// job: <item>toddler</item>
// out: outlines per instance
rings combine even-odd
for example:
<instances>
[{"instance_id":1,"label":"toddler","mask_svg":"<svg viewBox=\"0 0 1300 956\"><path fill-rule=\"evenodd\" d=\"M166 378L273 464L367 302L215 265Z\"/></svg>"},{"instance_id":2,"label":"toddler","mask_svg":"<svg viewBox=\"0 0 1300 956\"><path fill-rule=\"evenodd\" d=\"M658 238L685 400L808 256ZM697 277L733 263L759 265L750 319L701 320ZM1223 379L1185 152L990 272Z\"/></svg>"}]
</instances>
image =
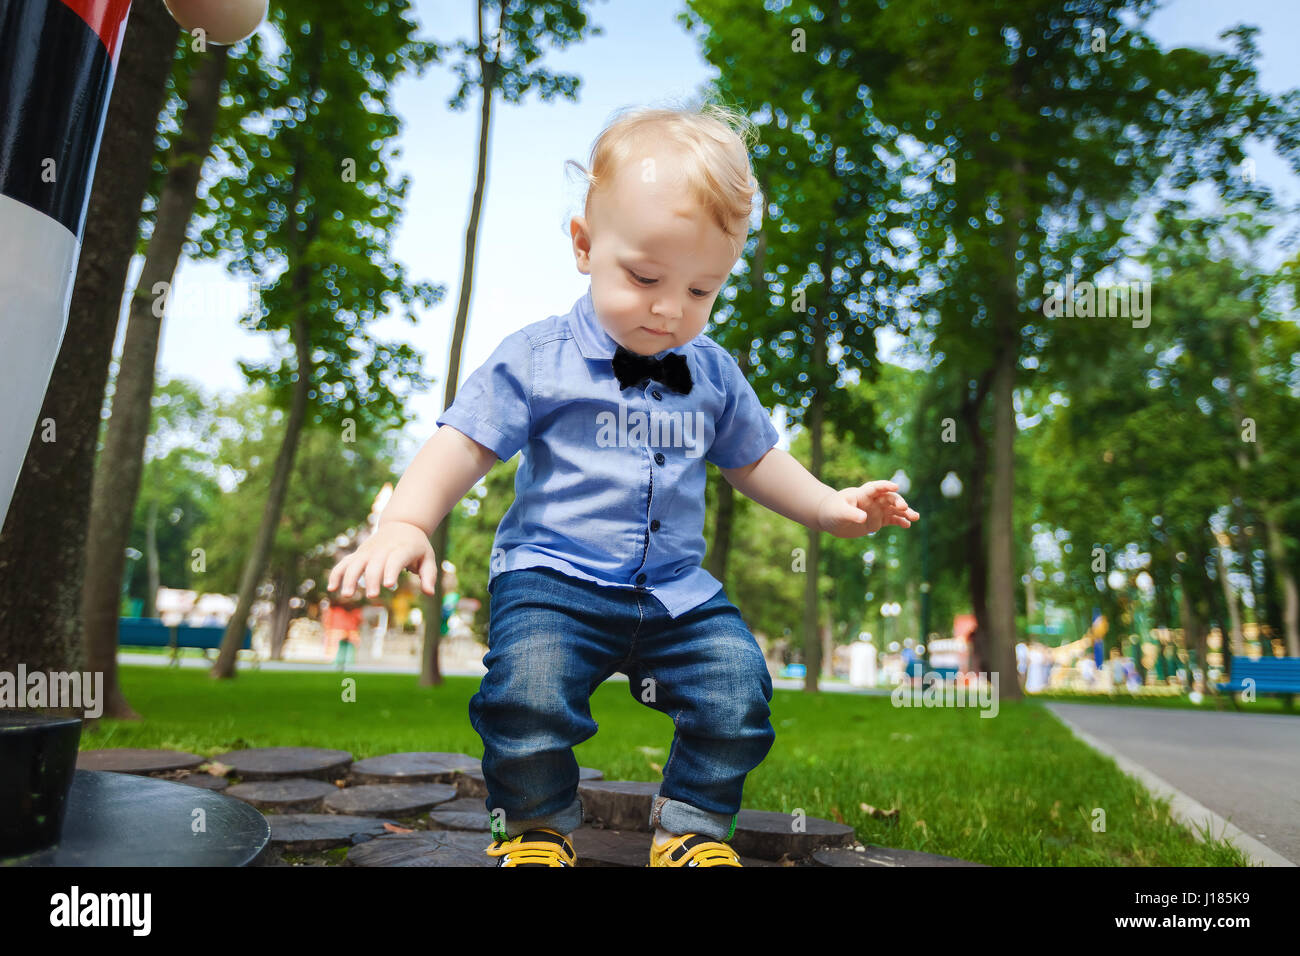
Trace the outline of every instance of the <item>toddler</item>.
<instances>
[{"instance_id":1,"label":"toddler","mask_svg":"<svg viewBox=\"0 0 1300 956\"><path fill-rule=\"evenodd\" d=\"M740 866L730 845L746 776L765 758L776 736L769 721L772 684L762 651L720 582L702 568L706 461L714 463L732 486L780 515L840 537L856 537L919 519L887 480L836 490L814 478L791 456L775 447L779 435L732 355L702 333L719 292L743 250L756 188L746 149L747 120L725 107L709 104L699 109L643 109L624 112L599 136L592 150L584 215L571 218L570 233L578 270L591 283L568 312L537 321L505 337L483 366L471 373L395 490L372 537L331 571L329 588L350 596L362 576L372 597L410 568L431 594L437 561L428 540L439 523L489 469L522 450L513 503L497 528L491 561L488 670L469 705L469 719L485 745L482 763L494 840L486 851L501 866L574 866L576 857L569 836L584 820L573 747L596 733L588 698L615 671L627 674L632 696L673 719L675 733L651 813L651 866Z\"/></svg>"}]
</instances>

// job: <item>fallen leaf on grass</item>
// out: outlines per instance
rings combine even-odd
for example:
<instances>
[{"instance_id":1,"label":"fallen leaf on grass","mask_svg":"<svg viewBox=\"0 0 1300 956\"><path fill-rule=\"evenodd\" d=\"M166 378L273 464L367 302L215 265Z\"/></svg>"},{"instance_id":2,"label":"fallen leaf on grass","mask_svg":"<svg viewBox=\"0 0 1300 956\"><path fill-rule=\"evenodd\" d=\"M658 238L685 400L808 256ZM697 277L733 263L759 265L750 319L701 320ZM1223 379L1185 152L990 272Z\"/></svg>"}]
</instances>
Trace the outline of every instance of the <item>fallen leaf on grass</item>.
<instances>
[{"instance_id":1,"label":"fallen leaf on grass","mask_svg":"<svg viewBox=\"0 0 1300 956\"><path fill-rule=\"evenodd\" d=\"M897 819L899 812L898 807L887 810L873 807L865 803L860 803L860 809L870 816L882 819Z\"/></svg>"},{"instance_id":2,"label":"fallen leaf on grass","mask_svg":"<svg viewBox=\"0 0 1300 956\"><path fill-rule=\"evenodd\" d=\"M841 824L845 824L846 822L842 814L838 808L834 806L831 806L830 811L835 821Z\"/></svg>"},{"instance_id":3,"label":"fallen leaf on grass","mask_svg":"<svg viewBox=\"0 0 1300 956\"><path fill-rule=\"evenodd\" d=\"M414 832L413 829L401 827L397 825L389 823L384 823L383 827L386 831L394 833L409 833Z\"/></svg>"},{"instance_id":4,"label":"fallen leaf on grass","mask_svg":"<svg viewBox=\"0 0 1300 956\"><path fill-rule=\"evenodd\" d=\"M649 766L657 772L662 773L662 766L649 760Z\"/></svg>"},{"instance_id":5,"label":"fallen leaf on grass","mask_svg":"<svg viewBox=\"0 0 1300 956\"><path fill-rule=\"evenodd\" d=\"M211 775L220 777L225 776L232 772L234 768L214 760L200 765L198 769Z\"/></svg>"}]
</instances>

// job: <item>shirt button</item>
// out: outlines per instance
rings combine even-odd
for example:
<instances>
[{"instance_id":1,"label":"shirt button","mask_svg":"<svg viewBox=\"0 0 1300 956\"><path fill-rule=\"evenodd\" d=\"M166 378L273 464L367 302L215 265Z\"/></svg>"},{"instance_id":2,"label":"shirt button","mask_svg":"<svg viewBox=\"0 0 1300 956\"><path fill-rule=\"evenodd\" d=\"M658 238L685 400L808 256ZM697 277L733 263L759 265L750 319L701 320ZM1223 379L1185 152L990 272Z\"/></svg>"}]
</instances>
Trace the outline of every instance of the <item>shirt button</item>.
<instances>
[{"instance_id":1,"label":"shirt button","mask_svg":"<svg viewBox=\"0 0 1300 956\"><path fill-rule=\"evenodd\" d=\"M646 575L644 573L637 575L636 582L640 584L644 583L646 579Z\"/></svg>"},{"instance_id":2,"label":"shirt button","mask_svg":"<svg viewBox=\"0 0 1300 956\"><path fill-rule=\"evenodd\" d=\"M658 531L660 526L660 521L657 519L651 521L650 529L653 531Z\"/></svg>"},{"instance_id":3,"label":"shirt button","mask_svg":"<svg viewBox=\"0 0 1300 956\"><path fill-rule=\"evenodd\" d=\"M653 397L657 400L662 400L662 394L657 390L652 392Z\"/></svg>"},{"instance_id":4,"label":"shirt button","mask_svg":"<svg viewBox=\"0 0 1300 956\"><path fill-rule=\"evenodd\" d=\"M656 464L663 465L665 461L665 456L661 453L656 453L654 461L655 460Z\"/></svg>"}]
</instances>

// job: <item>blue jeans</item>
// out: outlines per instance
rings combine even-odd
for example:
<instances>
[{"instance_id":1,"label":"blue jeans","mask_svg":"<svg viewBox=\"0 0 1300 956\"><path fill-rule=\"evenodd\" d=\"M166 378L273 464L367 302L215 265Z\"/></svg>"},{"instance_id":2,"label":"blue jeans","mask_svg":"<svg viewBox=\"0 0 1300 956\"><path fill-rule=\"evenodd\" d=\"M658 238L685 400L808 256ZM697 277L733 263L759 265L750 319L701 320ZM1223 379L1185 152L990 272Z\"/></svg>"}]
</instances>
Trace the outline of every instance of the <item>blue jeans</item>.
<instances>
[{"instance_id":1,"label":"blue jeans","mask_svg":"<svg viewBox=\"0 0 1300 956\"><path fill-rule=\"evenodd\" d=\"M488 671L469 703L470 722L485 744L482 766L488 792L486 804L496 839L512 838L539 826L570 834L583 822L578 766L572 748L597 733L588 702L595 689L615 671L627 674L632 697L671 717L676 731L648 823L674 833L696 832L720 841L732 837L746 775L766 757L776 736L769 720L773 686L762 651L725 590L674 620L648 590L602 586L541 566L499 573L491 584Z\"/></svg>"}]
</instances>

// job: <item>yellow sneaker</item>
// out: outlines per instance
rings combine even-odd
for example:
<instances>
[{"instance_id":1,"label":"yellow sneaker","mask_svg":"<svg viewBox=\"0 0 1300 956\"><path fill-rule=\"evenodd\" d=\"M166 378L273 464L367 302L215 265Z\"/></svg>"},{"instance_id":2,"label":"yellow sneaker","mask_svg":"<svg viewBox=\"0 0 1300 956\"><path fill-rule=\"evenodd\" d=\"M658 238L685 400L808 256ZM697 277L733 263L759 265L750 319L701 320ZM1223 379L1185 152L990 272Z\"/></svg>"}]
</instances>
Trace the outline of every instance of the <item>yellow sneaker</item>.
<instances>
[{"instance_id":1,"label":"yellow sneaker","mask_svg":"<svg viewBox=\"0 0 1300 956\"><path fill-rule=\"evenodd\" d=\"M498 858L496 866L503 867L536 866L567 867L576 866L576 854L572 844L566 836L548 828L540 828L527 831L514 838L496 841L484 851L490 856Z\"/></svg>"},{"instance_id":2,"label":"yellow sneaker","mask_svg":"<svg viewBox=\"0 0 1300 956\"><path fill-rule=\"evenodd\" d=\"M649 866L700 867L727 866L742 866L738 856L729 845L695 833L688 833L676 837L661 846L651 843Z\"/></svg>"}]
</instances>

